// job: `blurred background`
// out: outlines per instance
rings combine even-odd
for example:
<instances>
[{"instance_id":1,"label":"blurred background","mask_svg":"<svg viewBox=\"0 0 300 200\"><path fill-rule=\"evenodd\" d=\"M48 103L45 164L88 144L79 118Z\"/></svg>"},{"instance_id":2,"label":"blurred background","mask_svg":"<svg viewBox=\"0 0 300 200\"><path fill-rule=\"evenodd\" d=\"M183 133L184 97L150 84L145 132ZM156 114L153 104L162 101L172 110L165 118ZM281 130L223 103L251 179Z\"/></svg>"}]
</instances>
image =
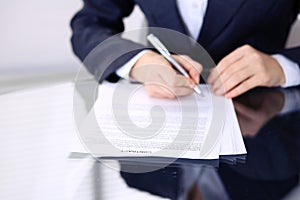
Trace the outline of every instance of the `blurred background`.
<instances>
[{"instance_id":1,"label":"blurred background","mask_svg":"<svg viewBox=\"0 0 300 200\"><path fill-rule=\"evenodd\" d=\"M0 10L0 22L1 26L0 39L0 93L4 93L24 88L38 86L54 82L63 82L73 80L80 65L80 63L73 53L70 41L71 34L70 21L73 16L82 6L82 0L53 0L49 1L27 0L25 1L15 0L9 1L1 1ZM142 26L143 22L143 14L136 8L133 14L129 19L126 19L126 26L128 30L132 27Z\"/></svg>"},{"instance_id":2,"label":"blurred background","mask_svg":"<svg viewBox=\"0 0 300 200\"><path fill-rule=\"evenodd\" d=\"M74 79L75 74L80 66L80 62L74 55L71 48L70 40L71 34L70 21L75 12L81 8L82 4L82 0L54 0L48 1L28 0L24 1L17 0L1 1L0 12L0 22L1 26L0 39L0 94L22 88L46 84L50 82L60 82ZM127 30L136 28L145 25L145 20L140 10L136 8L131 16L125 21ZM298 22L293 29L289 39L288 46L300 45L300 23Z\"/></svg>"},{"instance_id":3,"label":"blurred background","mask_svg":"<svg viewBox=\"0 0 300 200\"><path fill-rule=\"evenodd\" d=\"M59 192L66 189L66 193L74 195L78 199L88 199L80 196L88 195L92 196L99 191L94 181L95 173L89 169L94 167L92 163L84 162L78 166L73 167L73 160L66 164L66 159L70 152L67 146L74 133L72 105L68 104L70 99L63 98L68 96L72 97L72 91L65 95L64 87L44 90L33 93L2 95L0 113L0 144L1 148L0 161L0 199L55 199L52 195L60 199L65 199ZM29 0L24 1L18 0L0 1L0 95L6 93L27 88L38 87L52 83L72 82L81 64L73 53L70 41L71 34L70 21L72 17L82 6L82 0L53 0L49 1ZM138 28L147 25L140 9L136 8L131 16L125 20L125 26L127 30ZM293 46L300 45L300 17L291 32L287 46ZM114 171L110 172L104 170L100 173L107 188L122 183L109 182L117 180L113 175ZM76 192L77 188L81 184L85 193ZM127 191L126 184L123 182L123 188ZM48 91L57 91L50 95ZM86 174L82 172L82 168L86 169ZM97 174L101 170L95 169ZM100 178L96 177L97 184ZM63 180L67 180L66 186ZM76 199L72 196L68 199ZM71 164L70 168L67 164Z\"/></svg>"}]
</instances>

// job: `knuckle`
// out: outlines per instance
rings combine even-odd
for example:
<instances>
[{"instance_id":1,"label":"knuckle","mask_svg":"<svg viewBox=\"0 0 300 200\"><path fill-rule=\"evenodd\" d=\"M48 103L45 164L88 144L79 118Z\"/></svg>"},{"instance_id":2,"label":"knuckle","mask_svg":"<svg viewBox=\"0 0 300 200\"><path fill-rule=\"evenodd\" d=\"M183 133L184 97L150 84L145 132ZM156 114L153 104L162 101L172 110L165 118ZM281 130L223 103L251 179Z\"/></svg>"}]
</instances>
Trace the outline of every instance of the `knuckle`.
<instances>
[{"instance_id":1,"label":"knuckle","mask_svg":"<svg viewBox=\"0 0 300 200\"><path fill-rule=\"evenodd\" d=\"M241 47L245 50L252 50L252 46L248 44L246 44Z\"/></svg>"},{"instance_id":2,"label":"knuckle","mask_svg":"<svg viewBox=\"0 0 300 200\"><path fill-rule=\"evenodd\" d=\"M243 75L240 73L238 73L234 75L234 79L239 81L243 80Z\"/></svg>"},{"instance_id":3,"label":"knuckle","mask_svg":"<svg viewBox=\"0 0 300 200\"><path fill-rule=\"evenodd\" d=\"M192 67L192 69L196 70L195 71L200 73L203 69L203 66L199 63L195 61L190 61L190 63Z\"/></svg>"},{"instance_id":4,"label":"knuckle","mask_svg":"<svg viewBox=\"0 0 300 200\"><path fill-rule=\"evenodd\" d=\"M224 59L220 62L220 66L227 66L229 63L229 59L227 58L228 59Z\"/></svg>"},{"instance_id":5,"label":"knuckle","mask_svg":"<svg viewBox=\"0 0 300 200\"><path fill-rule=\"evenodd\" d=\"M229 72L225 70L222 74L221 77L221 79L222 81L228 79L230 77L230 73Z\"/></svg>"},{"instance_id":6,"label":"knuckle","mask_svg":"<svg viewBox=\"0 0 300 200\"><path fill-rule=\"evenodd\" d=\"M250 55L252 55L252 59L259 63L259 65L262 61L261 56L260 57L259 53L255 52L251 52L253 53Z\"/></svg>"},{"instance_id":7,"label":"knuckle","mask_svg":"<svg viewBox=\"0 0 300 200\"><path fill-rule=\"evenodd\" d=\"M179 55L183 58L188 58L188 56L184 54L185 55Z\"/></svg>"},{"instance_id":8,"label":"knuckle","mask_svg":"<svg viewBox=\"0 0 300 200\"><path fill-rule=\"evenodd\" d=\"M186 55L180 55L181 58L187 61L188 60L190 60L190 57Z\"/></svg>"}]
</instances>

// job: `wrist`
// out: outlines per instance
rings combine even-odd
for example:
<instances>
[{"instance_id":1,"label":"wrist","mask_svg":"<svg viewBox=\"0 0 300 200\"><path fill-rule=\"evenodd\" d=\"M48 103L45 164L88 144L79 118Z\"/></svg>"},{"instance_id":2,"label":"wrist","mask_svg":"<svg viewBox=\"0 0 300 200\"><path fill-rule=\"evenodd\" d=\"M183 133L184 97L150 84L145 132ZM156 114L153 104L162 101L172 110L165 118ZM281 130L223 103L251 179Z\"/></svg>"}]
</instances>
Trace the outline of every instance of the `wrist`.
<instances>
[{"instance_id":1,"label":"wrist","mask_svg":"<svg viewBox=\"0 0 300 200\"><path fill-rule=\"evenodd\" d=\"M295 86L300 84L300 69L297 63L296 63L284 56L279 54L274 54L276 55L272 55L272 56L280 65L284 73L284 77L285 79L284 83L279 86L283 87L288 87Z\"/></svg>"},{"instance_id":2,"label":"wrist","mask_svg":"<svg viewBox=\"0 0 300 200\"><path fill-rule=\"evenodd\" d=\"M136 69L145 65L149 64L149 57L151 61L151 57L152 58L158 54L153 51L149 50L145 50L144 52L143 50L143 53L136 61L133 65L129 73L129 77L134 80L141 82L141 80L139 80L139 78L135 76L135 73L134 73Z\"/></svg>"}]
</instances>

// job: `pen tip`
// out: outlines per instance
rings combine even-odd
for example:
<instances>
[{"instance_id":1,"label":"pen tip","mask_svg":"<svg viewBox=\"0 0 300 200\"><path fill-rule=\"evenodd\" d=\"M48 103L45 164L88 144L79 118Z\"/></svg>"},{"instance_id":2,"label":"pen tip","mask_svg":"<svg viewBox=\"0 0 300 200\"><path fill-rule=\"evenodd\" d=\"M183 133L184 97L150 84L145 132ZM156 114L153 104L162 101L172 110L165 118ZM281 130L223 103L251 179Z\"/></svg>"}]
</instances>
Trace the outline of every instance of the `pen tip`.
<instances>
[{"instance_id":1,"label":"pen tip","mask_svg":"<svg viewBox=\"0 0 300 200\"><path fill-rule=\"evenodd\" d=\"M196 86L195 88L194 86L194 91L199 95L203 96L202 92L198 86Z\"/></svg>"}]
</instances>

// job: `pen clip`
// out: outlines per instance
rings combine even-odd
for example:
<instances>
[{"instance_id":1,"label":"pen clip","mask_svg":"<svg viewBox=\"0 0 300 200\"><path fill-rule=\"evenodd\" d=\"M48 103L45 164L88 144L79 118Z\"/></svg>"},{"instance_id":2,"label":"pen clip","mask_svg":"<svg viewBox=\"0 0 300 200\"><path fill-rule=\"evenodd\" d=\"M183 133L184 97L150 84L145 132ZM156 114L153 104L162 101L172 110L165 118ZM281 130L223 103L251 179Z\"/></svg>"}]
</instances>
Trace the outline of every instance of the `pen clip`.
<instances>
[{"instance_id":1,"label":"pen clip","mask_svg":"<svg viewBox=\"0 0 300 200\"><path fill-rule=\"evenodd\" d=\"M186 77L189 77L188 73L183 69L180 65L172 56L168 50L160 41L157 37L152 34L149 34L147 37L147 38L152 45L159 51L159 53L163 55L165 59L166 59L182 74Z\"/></svg>"},{"instance_id":2,"label":"pen clip","mask_svg":"<svg viewBox=\"0 0 300 200\"><path fill-rule=\"evenodd\" d=\"M171 55L167 48L159 41L157 37L152 34L149 34L147 37L148 41L156 48L157 48L157 50L163 51L165 53L169 56L171 56Z\"/></svg>"}]
</instances>

